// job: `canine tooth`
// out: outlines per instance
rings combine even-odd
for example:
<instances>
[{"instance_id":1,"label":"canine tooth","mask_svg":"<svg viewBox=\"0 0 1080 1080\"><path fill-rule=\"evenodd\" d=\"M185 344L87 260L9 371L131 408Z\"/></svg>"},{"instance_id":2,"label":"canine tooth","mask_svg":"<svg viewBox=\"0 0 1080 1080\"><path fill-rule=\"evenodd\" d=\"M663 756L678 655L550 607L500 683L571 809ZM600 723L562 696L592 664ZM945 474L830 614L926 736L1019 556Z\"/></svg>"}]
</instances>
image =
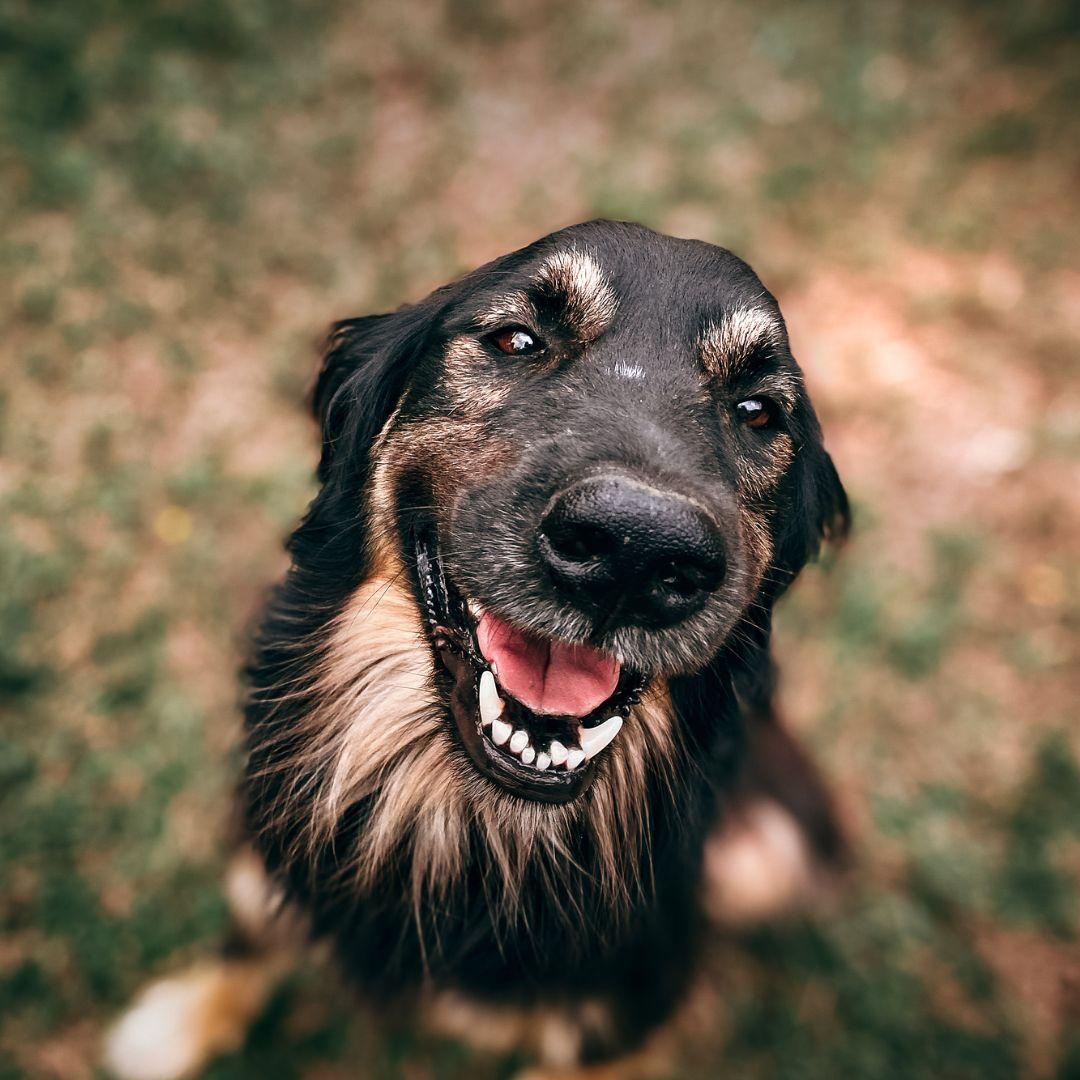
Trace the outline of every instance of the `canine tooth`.
<instances>
[{"instance_id":1,"label":"canine tooth","mask_svg":"<svg viewBox=\"0 0 1080 1080\"><path fill-rule=\"evenodd\" d=\"M594 757L611 743L623 726L623 719L616 715L609 718L599 725L593 728L579 728L579 737L582 749L586 758L590 759Z\"/></svg>"},{"instance_id":2,"label":"canine tooth","mask_svg":"<svg viewBox=\"0 0 1080 1080\"><path fill-rule=\"evenodd\" d=\"M524 764L528 765L532 763L536 757L536 752L531 745L526 745L520 754L521 760Z\"/></svg>"},{"instance_id":3,"label":"canine tooth","mask_svg":"<svg viewBox=\"0 0 1080 1080\"><path fill-rule=\"evenodd\" d=\"M466 605L469 612L476 620L480 619L483 613L483 610L477 602L471 599L467 599Z\"/></svg>"},{"instance_id":4,"label":"canine tooth","mask_svg":"<svg viewBox=\"0 0 1080 1080\"><path fill-rule=\"evenodd\" d=\"M550 758L552 763L557 766L566 762L568 757L568 750L562 743L557 740L552 740L549 749Z\"/></svg>"},{"instance_id":5,"label":"canine tooth","mask_svg":"<svg viewBox=\"0 0 1080 1080\"><path fill-rule=\"evenodd\" d=\"M537 755L536 762L536 766L537 770L542 771L546 770L551 763L551 758L546 752L541 752Z\"/></svg>"},{"instance_id":6,"label":"canine tooth","mask_svg":"<svg viewBox=\"0 0 1080 1080\"><path fill-rule=\"evenodd\" d=\"M575 769L585 760L585 753L578 747L571 747L568 752L567 763L566 761L568 771Z\"/></svg>"},{"instance_id":7,"label":"canine tooth","mask_svg":"<svg viewBox=\"0 0 1080 1080\"><path fill-rule=\"evenodd\" d=\"M521 752L528 743L529 736L524 730L518 729L513 734L510 740L510 750L516 754Z\"/></svg>"},{"instance_id":8,"label":"canine tooth","mask_svg":"<svg viewBox=\"0 0 1080 1080\"><path fill-rule=\"evenodd\" d=\"M512 728L510 724L500 719L495 719L492 723L491 738L496 746L501 746L507 742L511 735Z\"/></svg>"},{"instance_id":9,"label":"canine tooth","mask_svg":"<svg viewBox=\"0 0 1080 1080\"><path fill-rule=\"evenodd\" d=\"M487 726L497 720L504 710L504 704L498 693L494 675L488 670L484 670L480 676L479 689L479 703L482 726Z\"/></svg>"}]
</instances>

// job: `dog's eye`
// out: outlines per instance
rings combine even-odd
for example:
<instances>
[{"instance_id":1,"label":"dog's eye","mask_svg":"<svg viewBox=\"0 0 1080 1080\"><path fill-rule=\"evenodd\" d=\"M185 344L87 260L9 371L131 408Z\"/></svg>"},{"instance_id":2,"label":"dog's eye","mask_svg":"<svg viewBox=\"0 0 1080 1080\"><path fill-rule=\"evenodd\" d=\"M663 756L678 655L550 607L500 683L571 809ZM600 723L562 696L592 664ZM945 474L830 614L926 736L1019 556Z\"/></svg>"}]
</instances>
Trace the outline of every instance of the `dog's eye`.
<instances>
[{"instance_id":1,"label":"dog's eye","mask_svg":"<svg viewBox=\"0 0 1080 1080\"><path fill-rule=\"evenodd\" d=\"M504 328L490 335L491 342L502 352L509 355L525 355L539 352L543 347L543 343L525 328L518 326Z\"/></svg>"},{"instance_id":2,"label":"dog's eye","mask_svg":"<svg viewBox=\"0 0 1080 1080\"><path fill-rule=\"evenodd\" d=\"M775 417L775 412L773 406L766 398L750 398L739 402L736 407L736 414L743 425L750 428L759 429L767 427L772 423Z\"/></svg>"}]
</instances>

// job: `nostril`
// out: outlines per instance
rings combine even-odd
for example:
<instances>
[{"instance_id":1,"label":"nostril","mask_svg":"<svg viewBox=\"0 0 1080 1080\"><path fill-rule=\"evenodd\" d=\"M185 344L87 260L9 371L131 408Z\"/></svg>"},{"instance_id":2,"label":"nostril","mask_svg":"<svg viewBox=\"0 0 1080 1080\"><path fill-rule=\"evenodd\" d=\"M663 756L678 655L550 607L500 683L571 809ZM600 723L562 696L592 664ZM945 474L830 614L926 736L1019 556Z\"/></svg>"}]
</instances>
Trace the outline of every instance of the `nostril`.
<instances>
[{"instance_id":1,"label":"nostril","mask_svg":"<svg viewBox=\"0 0 1080 1080\"><path fill-rule=\"evenodd\" d=\"M614 540L610 533L600 527L583 522L564 521L550 522L544 530L548 542L555 553L570 562L593 562L609 554L614 549Z\"/></svg>"},{"instance_id":2,"label":"nostril","mask_svg":"<svg viewBox=\"0 0 1080 1080\"><path fill-rule=\"evenodd\" d=\"M670 561L658 568L657 579L663 587L681 597L690 598L705 587L705 576L696 566L682 565Z\"/></svg>"}]
</instances>

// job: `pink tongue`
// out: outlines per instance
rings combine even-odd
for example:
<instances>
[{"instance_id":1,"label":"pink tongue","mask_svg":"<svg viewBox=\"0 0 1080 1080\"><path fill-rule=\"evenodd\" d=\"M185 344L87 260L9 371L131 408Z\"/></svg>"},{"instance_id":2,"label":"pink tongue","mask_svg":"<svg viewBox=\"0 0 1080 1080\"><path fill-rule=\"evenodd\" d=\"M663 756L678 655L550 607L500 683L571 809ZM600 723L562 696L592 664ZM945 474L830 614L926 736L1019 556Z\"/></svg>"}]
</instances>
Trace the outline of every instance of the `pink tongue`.
<instances>
[{"instance_id":1,"label":"pink tongue","mask_svg":"<svg viewBox=\"0 0 1080 1080\"><path fill-rule=\"evenodd\" d=\"M615 659L585 645L570 645L522 632L486 612L478 623L477 636L480 651L487 660L497 666L499 685L533 712L581 717L593 711L615 691L621 668Z\"/></svg>"}]
</instances>

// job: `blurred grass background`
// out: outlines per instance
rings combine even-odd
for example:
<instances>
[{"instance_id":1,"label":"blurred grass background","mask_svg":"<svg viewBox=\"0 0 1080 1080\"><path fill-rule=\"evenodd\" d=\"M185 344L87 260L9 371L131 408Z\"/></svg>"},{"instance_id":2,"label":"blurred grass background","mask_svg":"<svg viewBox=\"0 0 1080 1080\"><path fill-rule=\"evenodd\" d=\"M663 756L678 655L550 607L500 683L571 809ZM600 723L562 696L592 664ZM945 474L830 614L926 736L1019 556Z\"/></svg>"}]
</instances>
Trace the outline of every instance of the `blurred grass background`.
<instances>
[{"instance_id":1,"label":"blurred grass background","mask_svg":"<svg viewBox=\"0 0 1080 1080\"><path fill-rule=\"evenodd\" d=\"M824 765L855 835L861 864L851 893L832 915L715 942L706 985L682 1026L677 1077L1080 1077L1080 741L1076 721L1080 282L1075 208L1080 161L1080 10L1075 2L959 3L602 0L294 4L281 0L2 0L0 14L0 1049L0 1077L92 1077L102 1026L143 981L208 953L225 925L219 882L237 733L237 671L260 596L284 564L279 542L310 496L316 438L302 407L320 334L331 319L396 306L467 268L574 220L610 215L721 243L748 258L780 299L859 519L853 543L802 579L779 620L785 711ZM241 1052L211 1068L209 1077L499 1077L515 1067L353 1011L339 990L314 968L296 977Z\"/></svg>"}]
</instances>

